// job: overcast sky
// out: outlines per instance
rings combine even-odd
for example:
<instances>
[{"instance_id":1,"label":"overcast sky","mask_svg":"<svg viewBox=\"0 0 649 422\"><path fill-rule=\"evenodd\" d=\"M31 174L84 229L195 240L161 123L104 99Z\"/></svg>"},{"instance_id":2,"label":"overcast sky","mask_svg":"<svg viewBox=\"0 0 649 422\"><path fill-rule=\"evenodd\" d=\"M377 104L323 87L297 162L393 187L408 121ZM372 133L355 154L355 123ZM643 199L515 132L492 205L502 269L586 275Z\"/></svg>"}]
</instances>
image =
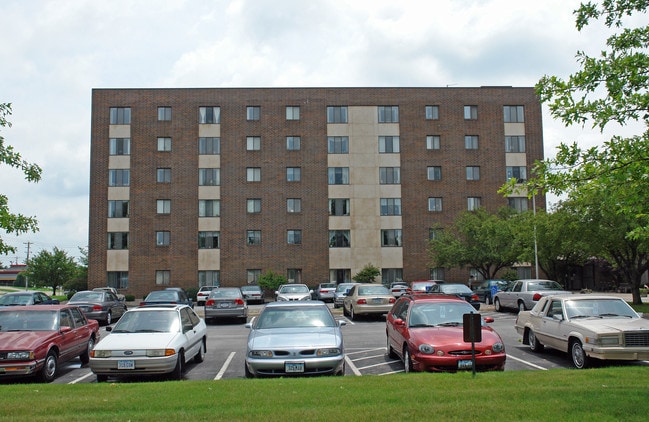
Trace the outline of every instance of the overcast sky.
<instances>
[{"instance_id":1,"label":"overcast sky","mask_svg":"<svg viewBox=\"0 0 649 422\"><path fill-rule=\"evenodd\" d=\"M6 144L12 145L28 161L37 163L44 169L41 183L27 183L20 171L0 164L0 192L8 196L10 211L38 218L40 232L17 237L0 231L1 238L18 249L18 253L0 257L0 263L24 262L29 242L31 255L57 247L77 257L79 248L88 245L89 171L91 90L95 88L254 87L421 87L497 85L532 86L545 74L566 76L578 69L574 54L581 49L595 55L603 46L606 33L601 25L579 33L575 27L573 13L580 1L566 0L343 0L176 0L60 0L1 0L0 5L2 44L0 51L0 101L13 103L12 127L0 129ZM545 155L550 158L559 142L597 143L604 139L599 133L579 128L566 129L544 112Z\"/></svg>"}]
</instances>

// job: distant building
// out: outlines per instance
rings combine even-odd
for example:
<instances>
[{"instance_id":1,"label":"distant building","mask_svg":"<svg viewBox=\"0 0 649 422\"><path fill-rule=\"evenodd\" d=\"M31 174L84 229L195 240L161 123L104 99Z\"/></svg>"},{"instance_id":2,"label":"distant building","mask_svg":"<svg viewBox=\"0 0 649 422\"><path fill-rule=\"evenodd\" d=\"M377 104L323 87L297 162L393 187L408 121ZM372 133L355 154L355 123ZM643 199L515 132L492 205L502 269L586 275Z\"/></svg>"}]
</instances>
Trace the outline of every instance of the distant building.
<instances>
[{"instance_id":1,"label":"distant building","mask_svg":"<svg viewBox=\"0 0 649 422\"><path fill-rule=\"evenodd\" d=\"M20 273L25 271L28 267L24 264L11 264L8 269L0 269L0 285L7 286L12 286Z\"/></svg>"},{"instance_id":2,"label":"distant building","mask_svg":"<svg viewBox=\"0 0 649 422\"><path fill-rule=\"evenodd\" d=\"M139 297L166 286L197 287L204 285L236 286L254 282L260 274L270 270L285 275L289 280L313 285L325 281L344 282L370 263L380 269L383 284L398 280L437 279L466 283L469 269L430 268L426 245L438 229L453 222L459 212L483 206L492 212L506 204L523 211L532 205L524 195L505 198L496 192L511 177L525 180L534 161L543 158L541 105L532 87L483 87L479 88L286 88L94 89L92 95L92 121L89 234L89 288L109 285ZM521 276L529 276L530 267L520 268ZM537 197L537 207L545 207L544 198Z\"/></svg>"}]
</instances>

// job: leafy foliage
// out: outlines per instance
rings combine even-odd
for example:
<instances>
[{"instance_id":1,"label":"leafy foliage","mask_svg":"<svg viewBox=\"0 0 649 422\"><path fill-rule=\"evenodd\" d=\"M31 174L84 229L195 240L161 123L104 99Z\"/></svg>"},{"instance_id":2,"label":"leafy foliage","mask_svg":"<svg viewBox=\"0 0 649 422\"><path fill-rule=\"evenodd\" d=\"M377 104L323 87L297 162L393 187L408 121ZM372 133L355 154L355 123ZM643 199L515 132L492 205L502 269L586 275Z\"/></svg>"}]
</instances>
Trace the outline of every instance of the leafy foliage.
<instances>
[{"instance_id":1,"label":"leafy foliage","mask_svg":"<svg viewBox=\"0 0 649 422\"><path fill-rule=\"evenodd\" d=\"M380 269L370 263L368 263L356 274L352 278L354 281L364 283L374 283L377 276L379 276L381 273Z\"/></svg>"},{"instance_id":2,"label":"leafy foliage","mask_svg":"<svg viewBox=\"0 0 649 422\"><path fill-rule=\"evenodd\" d=\"M287 278L284 276L269 270L265 273L260 275L257 282L260 287L270 290L275 291L279 288L280 285L287 283Z\"/></svg>"},{"instance_id":3,"label":"leafy foliage","mask_svg":"<svg viewBox=\"0 0 649 422\"><path fill-rule=\"evenodd\" d=\"M52 296L56 296L56 291L59 286L63 286L68 282L78 276L78 268L73 258L68 256L66 252L55 247L52 253L44 250L29 260L27 274L30 284L39 287L52 287Z\"/></svg>"}]
</instances>

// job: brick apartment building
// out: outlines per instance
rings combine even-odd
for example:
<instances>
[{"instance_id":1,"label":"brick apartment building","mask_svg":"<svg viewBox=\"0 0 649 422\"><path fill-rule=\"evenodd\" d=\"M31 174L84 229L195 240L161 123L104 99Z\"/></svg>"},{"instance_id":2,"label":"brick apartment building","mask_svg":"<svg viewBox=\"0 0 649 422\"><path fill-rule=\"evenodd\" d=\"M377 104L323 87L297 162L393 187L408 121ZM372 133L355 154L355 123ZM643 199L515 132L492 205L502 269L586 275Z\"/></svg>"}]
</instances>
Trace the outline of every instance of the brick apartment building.
<instances>
[{"instance_id":1,"label":"brick apartment building","mask_svg":"<svg viewBox=\"0 0 649 422\"><path fill-rule=\"evenodd\" d=\"M541 107L532 87L482 87L478 88L212 88L186 89L94 89L92 95L89 262L89 287L109 285L139 297L152 290L169 286L196 287L203 285L235 286L253 282L258 275L270 270L286 276L289 280L313 285L326 281L348 281L368 263L382 269L382 282L436 278L465 283L471 269L430 268L426 245L435 228L450 224L459 212L480 206L492 211L506 204L522 210L532 206L526 197L503 198L496 190L510 177L525 179L533 162L543 158ZM537 207L544 207L544 198L537 198ZM530 275L527 267L520 275Z\"/></svg>"}]
</instances>

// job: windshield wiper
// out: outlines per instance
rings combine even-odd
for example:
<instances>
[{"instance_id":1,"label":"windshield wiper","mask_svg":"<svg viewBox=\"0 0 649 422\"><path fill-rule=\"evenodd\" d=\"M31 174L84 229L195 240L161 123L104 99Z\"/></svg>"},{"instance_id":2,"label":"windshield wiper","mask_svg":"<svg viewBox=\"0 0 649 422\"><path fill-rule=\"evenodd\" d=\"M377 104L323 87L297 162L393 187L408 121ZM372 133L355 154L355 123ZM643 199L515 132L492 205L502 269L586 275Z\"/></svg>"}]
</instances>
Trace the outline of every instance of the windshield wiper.
<instances>
[{"instance_id":1,"label":"windshield wiper","mask_svg":"<svg viewBox=\"0 0 649 422\"><path fill-rule=\"evenodd\" d=\"M607 317L624 317L631 318L633 317L628 315L624 315L613 313L603 313L598 315L600 318Z\"/></svg>"},{"instance_id":2,"label":"windshield wiper","mask_svg":"<svg viewBox=\"0 0 649 422\"><path fill-rule=\"evenodd\" d=\"M570 319L589 318L594 317L591 315L579 314L581 315L575 315L570 317Z\"/></svg>"},{"instance_id":3,"label":"windshield wiper","mask_svg":"<svg viewBox=\"0 0 649 422\"><path fill-rule=\"evenodd\" d=\"M452 327L455 326L459 326L463 324L464 323L458 322L446 322L444 323L436 324L436 326L448 326Z\"/></svg>"}]
</instances>

